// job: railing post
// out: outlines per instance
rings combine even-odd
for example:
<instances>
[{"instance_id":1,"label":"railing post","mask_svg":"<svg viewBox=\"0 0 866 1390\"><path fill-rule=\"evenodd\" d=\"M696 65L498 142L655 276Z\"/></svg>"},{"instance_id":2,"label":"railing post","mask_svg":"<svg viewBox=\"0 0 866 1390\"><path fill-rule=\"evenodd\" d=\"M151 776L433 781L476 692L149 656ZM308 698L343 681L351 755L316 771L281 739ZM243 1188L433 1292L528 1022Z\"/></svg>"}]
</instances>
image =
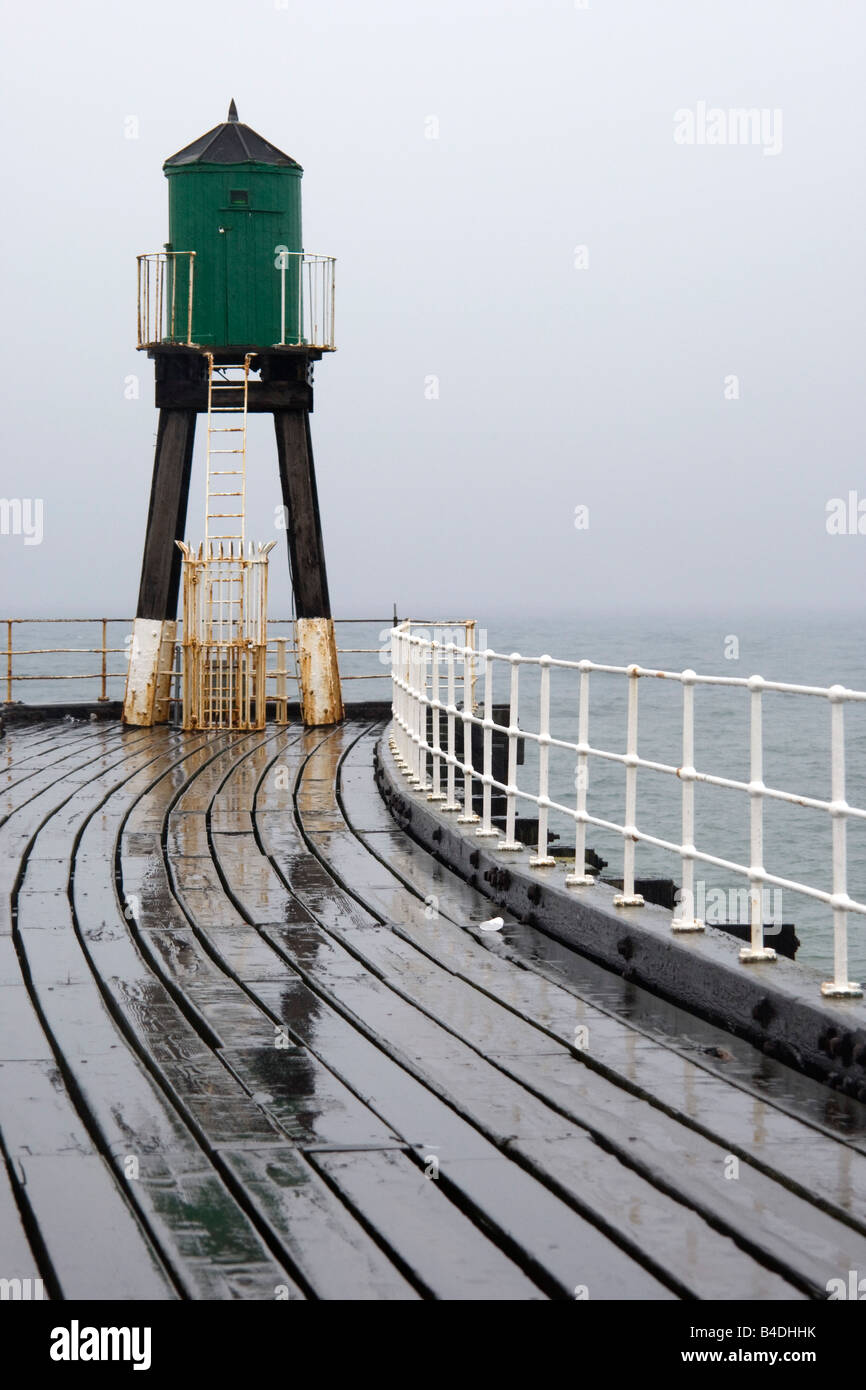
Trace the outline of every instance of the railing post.
<instances>
[{"instance_id":1,"label":"railing post","mask_svg":"<svg viewBox=\"0 0 866 1390\"><path fill-rule=\"evenodd\" d=\"M447 748L446 799L440 809L447 812L459 812L461 808L456 799L456 713L455 666L455 644L451 642L446 645L447 657Z\"/></svg>"},{"instance_id":2,"label":"railing post","mask_svg":"<svg viewBox=\"0 0 866 1390\"><path fill-rule=\"evenodd\" d=\"M137 258L137 347L143 347L142 332L142 258L139 254Z\"/></svg>"},{"instance_id":3,"label":"railing post","mask_svg":"<svg viewBox=\"0 0 866 1390\"><path fill-rule=\"evenodd\" d=\"M331 258L330 267L331 272L330 277L330 322L329 345L332 349L334 348L335 330L335 258Z\"/></svg>"},{"instance_id":4,"label":"railing post","mask_svg":"<svg viewBox=\"0 0 866 1390\"><path fill-rule=\"evenodd\" d=\"M398 650L399 637L395 623L392 627L390 638L390 673L392 697L392 727L389 742L389 747L396 761L398 754L398 745L397 741L399 730L398 720L399 708L399 693L397 672Z\"/></svg>"},{"instance_id":5,"label":"railing post","mask_svg":"<svg viewBox=\"0 0 866 1390\"><path fill-rule=\"evenodd\" d=\"M399 731L399 748L398 759L405 775L409 776L409 716L410 702L409 691L410 637L407 632L403 637L401 645L400 664L399 702L400 706Z\"/></svg>"},{"instance_id":6,"label":"railing post","mask_svg":"<svg viewBox=\"0 0 866 1390\"><path fill-rule=\"evenodd\" d=\"M419 791L427 791L430 785L427 779L427 753L426 744L427 706L425 702L427 679L426 643L419 642L415 649L416 659L416 679L413 687L415 700L415 715L414 724L416 747L416 770L412 781Z\"/></svg>"},{"instance_id":7,"label":"railing post","mask_svg":"<svg viewBox=\"0 0 866 1390\"><path fill-rule=\"evenodd\" d=\"M761 676L752 676L747 684L750 694L750 866L749 871L750 893L750 945L739 950L739 958L744 964L776 960L776 951L763 944L763 886L765 874L763 862L763 765L762 740L762 693L764 682Z\"/></svg>"},{"instance_id":8,"label":"railing post","mask_svg":"<svg viewBox=\"0 0 866 1390\"><path fill-rule=\"evenodd\" d=\"M401 727L402 711L402 696L401 681L402 661L402 633L394 628L392 632L392 651L391 668L393 724L392 741L391 746L395 761L400 768L403 764L402 753L402 731Z\"/></svg>"},{"instance_id":9,"label":"railing post","mask_svg":"<svg viewBox=\"0 0 866 1390\"><path fill-rule=\"evenodd\" d=\"M310 308L310 342L318 343L318 271L321 263L317 260L310 260L310 273L307 282L309 286Z\"/></svg>"},{"instance_id":10,"label":"railing post","mask_svg":"<svg viewBox=\"0 0 866 1390\"><path fill-rule=\"evenodd\" d=\"M415 787L421 787L419 759L420 750L419 717L420 702L418 697L419 683L420 648L417 639L409 645L408 681L409 693L409 709L408 713L409 737L408 760L409 764L408 777L409 784Z\"/></svg>"},{"instance_id":11,"label":"railing post","mask_svg":"<svg viewBox=\"0 0 866 1390\"><path fill-rule=\"evenodd\" d=\"M863 997L862 985L848 980L847 915L848 896L847 889L847 815L845 761L844 710L845 688L837 685L829 690L831 709L831 809L833 873L832 900L834 935L834 977L832 982L822 983L821 992L825 997Z\"/></svg>"},{"instance_id":12,"label":"railing post","mask_svg":"<svg viewBox=\"0 0 866 1390\"><path fill-rule=\"evenodd\" d=\"M463 768L464 780L463 813L458 818L458 824L475 824L480 820L473 807L473 779L474 767L472 747L472 736L473 726L471 717L474 712L474 699L475 679L474 646L469 642L468 624L464 631L466 644L463 649Z\"/></svg>"},{"instance_id":13,"label":"railing post","mask_svg":"<svg viewBox=\"0 0 866 1390\"><path fill-rule=\"evenodd\" d=\"M586 815L588 784L589 714L589 685L591 664L582 660L579 664L580 673L578 727L578 750L575 775L576 803L575 859L573 872L566 876L565 882L568 887L589 886L595 883L594 877L586 872Z\"/></svg>"},{"instance_id":14,"label":"railing post","mask_svg":"<svg viewBox=\"0 0 866 1390\"><path fill-rule=\"evenodd\" d=\"M402 697L403 715L401 726L403 731L402 750L405 765L404 772L408 778L411 774L411 722L412 712L411 689L411 670L412 648L411 636L407 634L404 648Z\"/></svg>"},{"instance_id":15,"label":"railing post","mask_svg":"<svg viewBox=\"0 0 866 1390\"><path fill-rule=\"evenodd\" d=\"M175 323L176 283L177 257L173 256L168 267L171 279L170 313L169 336L171 342L173 343L175 339Z\"/></svg>"},{"instance_id":16,"label":"railing post","mask_svg":"<svg viewBox=\"0 0 866 1390\"><path fill-rule=\"evenodd\" d=\"M298 256L297 297L297 342L299 343L309 336L305 329L304 313L303 286L304 258L302 252Z\"/></svg>"},{"instance_id":17,"label":"railing post","mask_svg":"<svg viewBox=\"0 0 866 1390\"><path fill-rule=\"evenodd\" d=\"M617 907L640 906L644 904L643 896L635 893L634 876L636 833L636 817L638 726L638 687L640 667L633 665L628 668L627 741L626 758L626 801L624 835L623 892L614 897L613 905Z\"/></svg>"},{"instance_id":18,"label":"railing post","mask_svg":"<svg viewBox=\"0 0 866 1390\"><path fill-rule=\"evenodd\" d=\"M408 722L409 700L408 686L409 676L409 635L405 634L401 643L399 699L400 706L399 739L399 757L403 771L407 776L409 771L408 758Z\"/></svg>"},{"instance_id":19,"label":"railing post","mask_svg":"<svg viewBox=\"0 0 866 1390\"><path fill-rule=\"evenodd\" d=\"M483 725L482 824L475 834L480 837L489 837L498 836L499 832L491 823L492 811L492 747L493 723L492 711L493 691L493 658L492 649L487 648L483 655L484 702Z\"/></svg>"},{"instance_id":20,"label":"railing post","mask_svg":"<svg viewBox=\"0 0 866 1390\"><path fill-rule=\"evenodd\" d=\"M683 706L682 763L678 773L682 783L681 875L682 879L678 908L672 920L672 929L676 932L698 932L704 930L704 923L695 917L694 846L694 792L696 771L694 765L694 694L696 673L690 669L682 672Z\"/></svg>"},{"instance_id":21,"label":"railing post","mask_svg":"<svg viewBox=\"0 0 866 1390\"><path fill-rule=\"evenodd\" d=\"M189 273L188 306L187 345L191 345L192 341L192 324L195 258L196 254L194 251L189 254Z\"/></svg>"},{"instance_id":22,"label":"railing post","mask_svg":"<svg viewBox=\"0 0 866 1390\"><path fill-rule=\"evenodd\" d=\"M517 754L519 730L518 722L519 678L520 654L515 652L510 655L509 660L511 664L508 741L508 762L506 800L506 821L505 838L498 843L498 850L516 853L522 851L523 846L515 837L517 789Z\"/></svg>"},{"instance_id":23,"label":"railing post","mask_svg":"<svg viewBox=\"0 0 866 1390\"><path fill-rule=\"evenodd\" d=\"M464 624L465 644L470 653L470 710L474 714L477 704L476 696L477 676L477 671L475 659L476 649L476 620L467 620ZM465 702L465 681L464 683L464 704Z\"/></svg>"},{"instance_id":24,"label":"railing post","mask_svg":"<svg viewBox=\"0 0 866 1390\"><path fill-rule=\"evenodd\" d=\"M406 713L407 735L407 765L406 774L409 785L418 786L417 765L417 705L415 689L415 670L417 663L417 648L411 641L408 645L407 678L407 709Z\"/></svg>"},{"instance_id":25,"label":"railing post","mask_svg":"<svg viewBox=\"0 0 866 1390\"><path fill-rule=\"evenodd\" d=\"M287 710L286 663L286 639L276 639L277 664L276 681L276 719L278 724L286 724L288 720Z\"/></svg>"},{"instance_id":26,"label":"railing post","mask_svg":"<svg viewBox=\"0 0 866 1390\"><path fill-rule=\"evenodd\" d=\"M555 867L556 859L548 854L549 790L550 716L550 655L542 655L539 660L540 670L540 703L538 748L539 752L538 813L538 830L537 853L529 859L530 867Z\"/></svg>"},{"instance_id":27,"label":"railing post","mask_svg":"<svg viewBox=\"0 0 866 1390\"><path fill-rule=\"evenodd\" d=\"M101 621L102 627L101 673L101 692L98 698L98 702L106 702L108 698L107 691L107 621L104 617Z\"/></svg>"},{"instance_id":28,"label":"railing post","mask_svg":"<svg viewBox=\"0 0 866 1390\"><path fill-rule=\"evenodd\" d=\"M431 801L444 801L445 797L441 790L441 712L440 689L439 654L440 645L434 638L431 642L431 709L433 753L432 758L432 789L427 799Z\"/></svg>"},{"instance_id":29,"label":"railing post","mask_svg":"<svg viewBox=\"0 0 866 1390\"><path fill-rule=\"evenodd\" d=\"M280 252L281 294L281 328L280 345L285 346L285 320L286 298L286 273L288 256L288 252L284 251Z\"/></svg>"}]
</instances>

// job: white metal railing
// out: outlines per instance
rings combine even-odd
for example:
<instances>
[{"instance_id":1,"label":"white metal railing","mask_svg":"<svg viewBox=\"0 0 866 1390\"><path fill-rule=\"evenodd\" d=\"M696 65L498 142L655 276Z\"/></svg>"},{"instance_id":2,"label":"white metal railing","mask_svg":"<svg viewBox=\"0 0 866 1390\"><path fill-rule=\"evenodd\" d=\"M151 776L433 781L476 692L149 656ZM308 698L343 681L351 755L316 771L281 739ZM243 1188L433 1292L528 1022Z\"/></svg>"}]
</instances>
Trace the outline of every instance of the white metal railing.
<instances>
[{"instance_id":1,"label":"white metal railing","mask_svg":"<svg viewBox=\"0 0 866 1390\"><path fill-rule=\"evenodd\" d=\"M564 882L575 889L595 882L586 870L586 828L593 825L623 838L623 890L613 898L616 908L639 906L645 901L635 890L635 850L638 842L679 856L683 884L671 928L677 932L702 931L705 924L695 916L695 863L712 866L748 879L750 906L750 943L739 951L743 963L775 960L776 953L763 942L763 893L766 885L789 890L829 906L833 915L834 978L820 987L825 997L861 997L861 986L848 980L848 915L866 915L866 903L850 898L847 886L847 822L866 821L866 810L847 804L845 793L845 706L866 702L866 693L836 685L827 688L768 681L757 675L748 678L700 676L690 669L680 672L500 653L488 648L479 654L470 640L462 644L413 631L413 623L403 621L392 633L393 751L411 786L427 792L443 812L459 812L462 824L478 823L478 836L500 837L491 820L491 793L494 788L505 795L505 826L497 848L512 853L523 849L514 832L519 798L538 808L538 843L530 865L541 868L557 863L549 854L549 815L552 810L570 819L575 825L575 866ZM778 692L825 701L829 708L831 800L788 792L763 783L763 693ZM786 803L822 812L831 819L832 891L769 872L764 865L764 803ZM698 771L694 765L695 687L732 687L746 692L749 706L749 782ZM699 783L744 794L749 800L749 863L741 863L695 847L695 786ZM682 689L682 762L679 766L643 758L638 753L638 692L642 678L677 683ZM620 677L628 683L625 752L594 747L590 741L590 678L594 672ZM677 778L681 784L681 838L679 842L648 833L637 826L638 773L641 769ZM593 815L588 808L589 765L592 758L621 766L626 774L623 822ZM550 680L554 671L578 672L577 742L555 736L550 728ZM576 804L567 806L550 798L549 761L551 749L562 750L574 760ZM532 667L538 671L538 729L520 726L520 671ZM517 751L519 739L538 747L536 792L517 786ZM509 672L508 723L493 720L494 673L498 663ZM508 740L507 781L496 780L492 773L492 740L497 731ZM480 768L473 763L472 727L483 730ZM482 785L481 817L474 812L472 789L476 778ZM483 710L476 712L475 680L481 678ZM463 805L456 797L455 773L463 774ZM460 684L474 693L458 705L455 691ZM462 726L462 754L458 751L457 724ZM446 745L441 744L440 724L445 721ZM432 736L428 739L428 714L432 710ZM445 767L446 793L440 791Z\"/></svg>"},{"instance_id":2,"label":"white metal railing","mask_svg":"<svg viewBox=\"0 0 866 1390\"><path fill-rule=\"evenodd\" d=\"M139 255L137 259L138 277L137 300L137 347L142 348L164 343L191 345L195 263L195 252L163 251Z\"/></svg>"},{"instance_id":3,"label":"white metal railing","mask_svg":"<svg viewBox=\"0 0 866 1390\"><path fill-rule=\"evenodd\" d=\"M280 277L280 346L305 344L304 345L325 350L335 350L335 258L311 253L293 252L280 247L277 258Z\"/></svg>"}]
</instances>

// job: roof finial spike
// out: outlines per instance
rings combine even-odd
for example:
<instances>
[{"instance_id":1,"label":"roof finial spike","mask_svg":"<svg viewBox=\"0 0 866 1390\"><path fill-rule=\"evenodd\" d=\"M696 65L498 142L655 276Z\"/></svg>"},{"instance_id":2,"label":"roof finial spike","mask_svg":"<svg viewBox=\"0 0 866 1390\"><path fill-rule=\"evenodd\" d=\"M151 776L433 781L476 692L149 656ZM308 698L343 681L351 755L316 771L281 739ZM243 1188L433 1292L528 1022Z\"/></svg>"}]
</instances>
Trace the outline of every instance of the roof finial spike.
<instances>
[{"instance_id":1,"label":"roof finial spike","mask_svg":"<svg viewBox=\"0 0 866 1390\"><path fill-rule=\"evenodd\" d=\"M232 99L229 107L227 120L230 122L238 122L239 118L236 106L234 99Z\"/></svg>"}]
</instances>

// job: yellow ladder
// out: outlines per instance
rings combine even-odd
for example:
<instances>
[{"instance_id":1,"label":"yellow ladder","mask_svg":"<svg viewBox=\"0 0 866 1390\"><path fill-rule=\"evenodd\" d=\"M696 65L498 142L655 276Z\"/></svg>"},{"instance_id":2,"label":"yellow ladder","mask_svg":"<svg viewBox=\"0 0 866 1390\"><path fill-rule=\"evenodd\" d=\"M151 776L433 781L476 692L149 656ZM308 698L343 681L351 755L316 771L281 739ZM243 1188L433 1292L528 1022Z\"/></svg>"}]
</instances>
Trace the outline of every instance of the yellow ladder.
<instances>
[{"instance_id":1,"label":"yellow ladder","mask_svg":"<svg viewBox=\"0 0 866 1390\"><path fill-rule=\"evenodd\" d=\"M244 534L247 416L250 354L246 355L242 363L215 365L213 353L207 353L208 375L207 460L205 545L209 552L211 542L229 542L227 549L231 554L234 542L238 542L238 554L243 554ZM220 403L226 400L226 392L242 392L242 405ZM234 512L221 509L234 504L238 508ZM214 422L217 415L223 416L222 421ZM238 466L223 467L232 462Z\"/></svg>"}]
</instances>

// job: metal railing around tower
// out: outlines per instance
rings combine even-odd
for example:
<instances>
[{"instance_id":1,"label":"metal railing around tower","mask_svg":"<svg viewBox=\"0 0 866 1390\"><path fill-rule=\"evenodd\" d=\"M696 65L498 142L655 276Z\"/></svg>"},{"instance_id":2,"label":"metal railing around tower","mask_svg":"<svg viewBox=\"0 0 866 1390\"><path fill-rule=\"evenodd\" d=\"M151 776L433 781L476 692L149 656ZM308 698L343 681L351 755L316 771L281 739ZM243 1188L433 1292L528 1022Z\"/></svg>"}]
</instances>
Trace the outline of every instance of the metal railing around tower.
<instances>
[{"instance_id":1,"label":"metal railing around tower","mask_svg":"<svg viewBox=\"0 0 866 1390\"><path fill-rule=\"evenodd\" d=\"M279 286L279 317L273 324L274 342L260 346L304 346L326 351L335 351L335 258L313 253L295 252L279 247L273 263L269 261L261 274L271 276L276 268ZM161 251L137 256L137 345L139 349L168 344L193 347L193 316L195 296L195 251Z\"/></svg>"},{"instance_id":2,"label":"metal railing around tower","mask_svg":"<svg viewBox=\"0 0 866 1390\"><path fill-rule=\"evenodd\" d=\"M137 299L137 347L141 348L167 343L187 346L192 344L192 320L194 293L195 252L162 251L142 254L137 257L138 278Z\"/></svg>"},{"instance_id":3,"label":"metal railing around tower","mask_svg":"<svg viewBox=\"0 0 866 1390\"><path fill-rule=\"evenodd\" d=\"M335 258L312 253L283 251L278 253L280 279L280 346L303 345L329 351L335 350ZM291 331L294 323L297 335Z\"/></svg>"},{"instance_id":4,"label":"metal railing around tower","mask_svg":"<svg viewBox=\"0 0 866 1390\"><path fill-rule=\"evenodd\" d=\"M757 675L746 678L702 676L689 669L681 672L501 653L488 648L478 653L473 641L456 643L448 632L419 633L405 620L392 632L393 749L410 786L427 792L440 811L459 813L461 822L496 841L499 850L518 853L524 847L515 834L519 800L537 809L537 846L529 862L533 868L550 869L558 862L550 853L549 823L552 812L568 819L575 829L574 863L564 882L575 890L595 882L586 865L586 832L589 825L620 837L623 845L622 889L613 900L618 909L643 905L644 898L635 890L635 851L642 844L678 857L682 887L671 925L674 932L702 931L705 925L696 911L695 864L703 864L748 880L751 940L739 953L743 963L774 960L776 953L764 943L764 890L769 886L802 895L831 910L833 933L833 979L822 985L822 994L835 998L859 997L863 990L848 978L848 918L866 916L866 903L849 896L847 873L847 823L866 823L866 811L846 801L845 709L866 702L866 693L839 686L819 687L769 681ZM830 799L781 790L764 782L763 706L767 692L824 703L828 716ZM830 824L829 889L768 871L764 864L764 809L769 802L821 812ZM748 781L712 774L695 767L695 695L723 687L744 693L748 717ZM681 688L681 764L641 758L638 749L638 697L641 681L668 682ZM700 784L739 794L744 800L740 826L748 838L749 862L739 862L695 844L695 787ZM638 828L638 772L660 774L681 783L679 841ZM616 751L590 742L590 681L597 673L625 683L625 747ZM616 764L625 774L622 819L590 809L590 764ZM578 688L558 703L560 725L576 723L577 739L562 737L551 721L551 680L576 675ZM575 799L568 805L551 797L551 754L566 760ZM518 745L521 740L537 751L530 765L534 786L518 785ZM494 719L494 686L497 670L507 678L507 718ZM507 744L507 772L504 780L493 775L492 747L494 734ZM499 792L505 811L495 826L491 813L492 791ZM460 690L473 691L478 679L482 702L459 697ZM482 787L479 816L473 796L474 783ZM520 675L533 677L533 689L524 691ZM798 739L791 720L790 739Z\"/></svg>"}]
</instances>

